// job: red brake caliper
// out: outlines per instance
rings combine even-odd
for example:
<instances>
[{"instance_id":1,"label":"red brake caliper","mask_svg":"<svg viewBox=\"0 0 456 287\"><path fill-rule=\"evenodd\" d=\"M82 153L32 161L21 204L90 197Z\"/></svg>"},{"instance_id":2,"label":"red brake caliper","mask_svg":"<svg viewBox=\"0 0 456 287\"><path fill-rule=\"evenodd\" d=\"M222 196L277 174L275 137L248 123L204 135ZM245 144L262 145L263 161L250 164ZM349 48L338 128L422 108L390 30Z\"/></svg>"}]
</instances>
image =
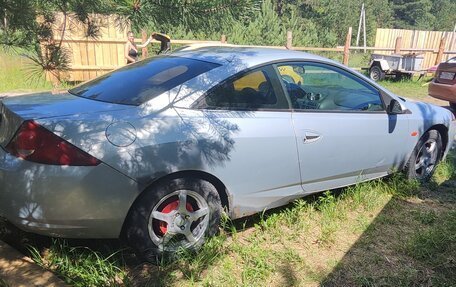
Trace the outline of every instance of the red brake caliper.
<instances>
[{"instance_id":1,"label":"red brake caliper","mask_svg":"<svg viewBox=\"0 0 456 287\"><path fill-rule=\"evenodd\" d=\"M175 200L167 204L160 212L165 213L169 213L173 211L178 209L179 204L179 200ZM159 221L159 229L161 233L162 237L167 231L167 223L163 221ZM186 209L191 212L193 212L193 208L192 206L188 201L186 204Z\"/></svg>"}]
</instances>

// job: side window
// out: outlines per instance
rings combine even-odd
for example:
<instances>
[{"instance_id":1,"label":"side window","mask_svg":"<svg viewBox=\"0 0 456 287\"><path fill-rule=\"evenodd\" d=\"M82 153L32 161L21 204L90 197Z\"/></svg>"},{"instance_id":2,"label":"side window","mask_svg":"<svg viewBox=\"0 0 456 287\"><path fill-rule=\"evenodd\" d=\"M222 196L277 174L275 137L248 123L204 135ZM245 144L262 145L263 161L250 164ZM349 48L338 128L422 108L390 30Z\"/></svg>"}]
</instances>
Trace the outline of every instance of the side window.
<instances>
[{"instance_id":1,"label":"side window","mask_svg":"<svg viewBox=\"0 0 456 287\"><path fill-rule=\"evenodd\" d=\"M281 92L280 84L271 65L266 67L253 70L231 79L229 79L218 86L209 91L204 98L198 100L195 106L196 108L217 109L288 109L289 107L285 97Z\"/></svg>"},{"instance_id":2,"label":"side window","mask_svg":"<svg viewBox=\"0 0 456 287\"><path fill-rule=\"evenodd\" d=\"M383 104L379 92L367 83L360 79L341 69L334 67L316 63L291 63L289 64L282 64L277 66L282 81L286 89L292 103L293 108L298 109L320 110L331 111L380 111L384 110Z\"/></svg>"}]
</instances>

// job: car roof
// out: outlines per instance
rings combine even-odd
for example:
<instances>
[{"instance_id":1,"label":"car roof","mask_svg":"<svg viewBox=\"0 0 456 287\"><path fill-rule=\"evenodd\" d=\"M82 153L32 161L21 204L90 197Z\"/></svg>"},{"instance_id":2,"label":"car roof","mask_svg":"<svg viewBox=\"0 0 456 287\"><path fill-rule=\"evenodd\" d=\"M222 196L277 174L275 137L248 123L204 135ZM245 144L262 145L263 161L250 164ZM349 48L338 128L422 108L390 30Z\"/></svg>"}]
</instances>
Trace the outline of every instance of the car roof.
<instances>
[{"instance_id":1,"label":"car roof","mask_svg":"<svg viewBox=\"0 0 456 287\"><path fill-rule=\"evenodd\" d=\"M185 57L224 65L239 65L247 68L270 62L292 60L312 60L336 63L326 58L304 52L284 49L270 48L258 48L248 47L228 46L224 46L219 46L196 47L193 49L176 51L171 54L173 56Z\"/></svg>"}]
</instances>

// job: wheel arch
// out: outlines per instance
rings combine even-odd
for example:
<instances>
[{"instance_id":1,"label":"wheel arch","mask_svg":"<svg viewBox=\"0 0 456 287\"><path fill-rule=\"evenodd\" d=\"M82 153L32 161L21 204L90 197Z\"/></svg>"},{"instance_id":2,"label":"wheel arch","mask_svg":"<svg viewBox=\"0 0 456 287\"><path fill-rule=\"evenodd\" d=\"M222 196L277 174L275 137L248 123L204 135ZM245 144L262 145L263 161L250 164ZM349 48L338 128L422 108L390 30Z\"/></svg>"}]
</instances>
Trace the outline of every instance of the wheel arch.
<instances>
[{"instance_id":1,"label":"wheel arch","mask_svg":"<svg viewBox=\"0 0 456 287\"><path fill-rule=\"evenodd\" d=\"M441 124L437 124L432 126L425 132L427 132L431 130L437 130L439 133L442 139L442 148L441 155L442 157L446 149L448 142L448 129L445 125Z\"/></svg>"},{"instance_id":2,"label":"wheel arch","mask_svg":"<svg viewBox=\"0 0 456 287\"><path fill-rule=\"evenodd\" d=\"M171 180L180 178L191 177L200 179L205 180L212 184L216 189L220 197L222 208L226 209L229 215L231 206L231 198L227 189L223 182L215 176L209 173L203 171L191 170L183 171L176 172L157 178L147 185L137 196L131 205L129 209L122 225L121 233L120 235L124 234L126 222L130 214L132 208L137 201L141 200L144 194L151 190L162 183Z\"/></svg>"},{"instance_id":3,"label":"wheel arch","mask_svg":"<svg viewBox=\"0 0 456 287\"><path fill-rule=\"evenodd\" d=\"M374 59L371 64L370 67L371 68L375 66L377 66L384 72L388 71L390 69L389 65L387 61L383 59Z\"/></svg>"}]
</instances>

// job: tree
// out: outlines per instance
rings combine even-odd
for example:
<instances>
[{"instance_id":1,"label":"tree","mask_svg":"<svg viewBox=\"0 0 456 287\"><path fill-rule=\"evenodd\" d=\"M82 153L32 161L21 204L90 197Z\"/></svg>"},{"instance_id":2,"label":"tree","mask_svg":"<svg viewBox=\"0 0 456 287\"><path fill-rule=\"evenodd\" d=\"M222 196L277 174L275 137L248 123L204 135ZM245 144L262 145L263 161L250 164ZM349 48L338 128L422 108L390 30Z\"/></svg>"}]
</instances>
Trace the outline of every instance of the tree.
<instances>
[{"instance_id":1,"label":"tree","mask_svg":"<svg viewBox=\"0 0 456 287\"><path fill-rule=\"evenodd\" d=\"M95 21L92 20L90 13L106 13L110 10L105 8L106 1L102 0L50 0L46 1L34 0L0 0L1 7L4 7L0 11L0 18L4 20L0 25L0 45L14 49L20 48L23 53L35 64L34 68L30 70L31 76L40 75L44 72L49 72L53 74L58 78L59 72L68 69L69 65L69 52L62 45L62 40L65 33L70 27L66 27L67 19L71 17L71 21L76 21L85 25L87 37L98 37L99 29ZM60 12L63 16L63 20L59 27L56 27L56 12ZM60 35L53 35L56 30L60 31Z\"/></svg>"},{"instance_id":2,"label":"tree","mask_svg":"<svg viewBox=\"0 0 456 287\"><path fill-rule=\"evenodd\" d=\"M359 15L362 3L364 3L366 8L366 23L367 35L369 42L372 42L378 26L385 26L390 24L392 19L391 14L391 7L388 0L295 0L275 0L282 2L283 18L290 17L293 11L302 23L314 25L317 30L322 44L327 45L336 45L343 42L347 33L348 27L358 27Z\"/></svg>"},{"instance_id":3,"label":"tree","mask_svg":"<svg viewBox=\"0 0 456 287\"><path fill-rule=\"evenodd\" d=\"M452 0L434 0L432 4L431 10L435 18L433 25L433 30L448 31L452 31L452 30L456 24L456 1Z\"/></svg>"},{"instance_id":4,"label":"tree","mask_svg":"<svg viewBox=\"0 0 456 287\"><path fill-rule=\"evenodd\" d=\"M248 18L257 7L260 0L188 0L184 1L174 0L161 1L155 0L18 0L0 0L0 19L4 20L0 24L0 45L15 48L24 48L28 51L27 55L36 65L40 69L35 69L34 73L38 74L43 71L51 72L58 76L60 71L68 69L69 63L69 51L66 51L62 45L62 40L66 31L72 27L67 26L67 19L85 25L87 37L95 38L99 36L99 28L97 22L93 20L93 13L104 14L118 14L119 25L131 24L136 29L152 24L157 27L169 25L182 25L186 27L194 26L203 27L208 22L219 20L221 15L228 15L239 19ZM63 15L63 21L57 25L55 14L57 11ZM59 31L59 35L54 35L54 31Z\"/></svg>"},{"instance_id":5,"label":"tree","mask_svg":"<svg viewBox=\"0 0 456 287\"><path fill-rule=\"evenodd\" d=\"M432 24L434 23L435 17L432 12L432 1L428 0L393 0L392 4L394 15L395 20L393 26L394 28L417 29L427 30L432 29Z\"/></svg>"}]
</instances>

